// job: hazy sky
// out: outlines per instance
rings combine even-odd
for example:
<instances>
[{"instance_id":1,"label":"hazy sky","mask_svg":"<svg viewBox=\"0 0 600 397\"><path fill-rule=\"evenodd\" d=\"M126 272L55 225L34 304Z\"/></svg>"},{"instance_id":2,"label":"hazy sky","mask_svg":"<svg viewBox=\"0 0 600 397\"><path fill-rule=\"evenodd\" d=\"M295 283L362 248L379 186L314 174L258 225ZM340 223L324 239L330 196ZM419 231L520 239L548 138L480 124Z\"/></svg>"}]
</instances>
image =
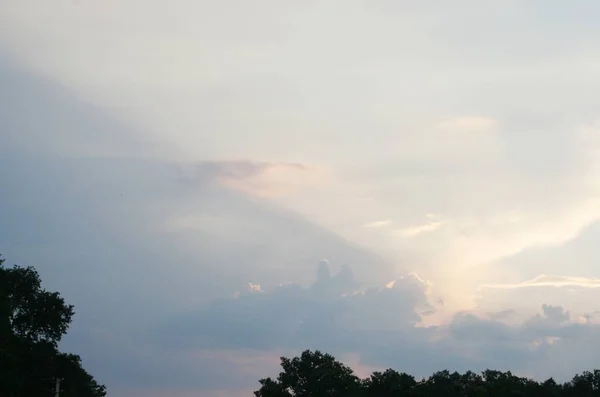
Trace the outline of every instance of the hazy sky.
<instances>
[{"instance_id":1,"label":"hazy sky","mask_svg":"<svg viewBox=\"0 0 600 397\"><path fill-rule=\"evenodd\" d=\"M596 247L600 232L600 52L600 3L593 0L309 1L0 0L0 252L12 263L36 265L48 288L58 289L77 309L77 317L64 348L80 352L89 370L116 396L249 395L258 378L277 372L278 356L317 347L334 353L361 371L390 366L422 376L438 369L510 369L529 376L563 378L595 365L599 346L600 251Z\"/></svg>"}]
</instances>

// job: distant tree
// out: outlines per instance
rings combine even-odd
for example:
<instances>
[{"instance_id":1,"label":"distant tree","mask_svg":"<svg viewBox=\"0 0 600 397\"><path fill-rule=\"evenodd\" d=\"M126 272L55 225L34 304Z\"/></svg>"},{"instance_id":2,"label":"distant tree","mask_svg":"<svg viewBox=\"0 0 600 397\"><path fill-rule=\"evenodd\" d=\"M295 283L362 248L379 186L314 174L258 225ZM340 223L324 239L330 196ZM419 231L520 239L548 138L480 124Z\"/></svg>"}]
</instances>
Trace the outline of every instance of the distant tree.
<instances>
[{"instance_id":1,"label":"distant tree","mask_svg":"<svg viewBox=\"0 0 600 397\"><path fill-rule=\"evenodd\" d=\"M275 380L268 378L259 380L262 387L253 393L257 397L316 397L320 396L329 397L351 397L360 395L362 388L361 380L353 374L352 369L337 361L333 356L316 351L306 350L299 356L292 359L281 357L281 365L283 370Z\"/></svg>"},{"instance_id":2,"label":"distant tree","mask_svg":"<svg viewBox=\"0 0 600 397\"><path fill-rule=\"evenodd\" d=\"M564 386L556 382L553 378L550 378L538 385L537 382L531 382L534 384L530 384L530 389L536 389L539 391L538 395L546 397L558 397L564 395Z\"/></svg>"},{"instance_id":3,"label":"distant tree","mask_svg":"<svg viewBox=\"0 0 600 397\"><path fill-rule=\"evenodd\" d=\"M571 381L565 387L566 395L576 397L596 397L600 396L600 370L586 371L581 374L575 375Z\"/></svg>"},{"instance_id":4,"label":"distant tree","mask_svg":"<svg viewBox=\"0 0 600 397\"><path fill-rule=\"evenodd\" d=\"M63 379L63 391L60 397L102 397L106 395L104 386L100 385L82 368L80 357L59 352L58 344L67 331L74 314L73 306L67 305L58 292L49 292L42 288L40 276L34 268L14 266L10 269L4 266L5 261L0 256L0 397L22 397L53 396L56 378Z\"/></svg>"},{"instance_id":5,"label":"distant tree","mask_svg":"<svg viewBox=\"0 0 600 397\"><path fill-rule=\"evenodd\" d=\"M365 394L382 397L401 397L408 396L415 387L417 383L414 377L405 373L398 373L396 370L388 369L383 372L374 371L371 376L364 381Z\"/></svg>"},{"instance_id":6,"label":"distant tree","mask_svg":"<svg viewBox=\"0 0 600 397\"><path fill-rule=\"evenodd\" d=\"M437 372L427 378L417 382L413 376L390 369L383 372L375 371L366 379L360 380L353 374L351 369L338 362L331 355L306 350L301 356L292 359L281 358L283 370L276 380L269 378L259 380L261 388L254 392L255 397L331 397L335 396L360 397L534 397L600 397L600 370L575 375L571 381L564 384L557 383L552 378L540 383L531 379L515 376L510 371L506 372L487 370L480 375L470 371L462 374L445 370Z\"/></svg>"}]
</instances>

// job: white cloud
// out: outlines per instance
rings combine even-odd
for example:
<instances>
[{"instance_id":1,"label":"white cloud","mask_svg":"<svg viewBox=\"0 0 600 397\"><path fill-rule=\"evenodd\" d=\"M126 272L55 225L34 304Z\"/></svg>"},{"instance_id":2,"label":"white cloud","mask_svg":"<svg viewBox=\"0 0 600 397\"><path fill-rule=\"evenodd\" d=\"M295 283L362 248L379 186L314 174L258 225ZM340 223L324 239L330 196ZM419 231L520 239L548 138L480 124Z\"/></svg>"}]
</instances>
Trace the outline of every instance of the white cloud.
<instances>
[{"instance_id":1,"label":"white cloud","mask_svg":"<svg viewBox=\"0 0 600 397\"><path fill-rule=\"evenodd\" d=\"M318 186L327 182L328 176L324 170L298 163L277 163L242 161L222 161L220 162L203 162L198 165L212 165L215 169L215 180L219 185L255 196L271 198L289 195L294 193L300 189Z\"/></svg>"},{"instance_id":2,"label":"white cloud","mask_svg":"<svg viewBox=\"0 0 600 397\"><path fill-rule=\"evenodd\" d=\"M239 304L283 310L285 327L268 341L260 338L256 317L271 321L269 311L235 319L249 330L243 343L282 343L293 333L306 343L361 351L364 360L411 365L416 371L429 372L432 364L465 366L504 365L563 374L597 360L597 329L592 326L597 301L597 236L580 233L600 217L597 111L599 107L600 71L595 29L598 5L548 7L541 2L421 2L411 5L390 1L328 3L268 1L259 6L238 0L228 3L173 0L168 10L157 0L125 0L118 2L19 0L0 12L0 187L3 254L18 262L39 265L47 282L63 292L78 306L79 329L94 328L101 317L128 338L181 310L222 305L238 314ZM468 314L443 327L410 328L428 311L432 293L443 297L445 310L470 307L476 286L482 285L477 310L513 311L537 320L510 326ZM381 285L358 293L347 267L333 286L319 282L309 293L301 288L315 279L306 266L326 255L334 265L349 262L357 278ZM165 357L166 365L181 359L153 347L140 364L123 360L133 383L154 371L147 356ZM551 323L565 313L549 309L535 317L543 303L567 309L573 322L582 317L585 324ZM430 285L408 276L382 288L385 282L412 269L431 281ZM234 303L212 301L241 287L245 290ZM336 328L330 339L321 330L336 320L351 326ZM308 314L300 328L287 303ZM118 360L100 355L96 370ZM183 370L184 376L172 382L184 384L195 376ZM351 242L374 248L385 260ZM537 277L541 274L566 274L561 278ZM74 281L92 277L94 286ZM228 328L215 330L226 341ZM299 283L273 288L288 279Z\"/></svg>"},{"instance_id":3,"label":"white cloud","mask_svg":"<svg viewBox=\"0 0 600 397\"><path fill-rule=\"evenodd\" d=\"M402 237L407 238L414 237L421 234L426 233L433 232L439 229L444 223L442 220L437 222L429 222L425 224L421 225L413 226L395 231Z\"/></svg>"},{"instance_id":4,"label":"white cloud","mask_svg":"<svg viewBox=\"0 0 600 397\"><path fill-rule=\"evenodd\" d=\"M248 283L247 286L247 290L250 292L261 292L261 286L257 284Z\"/></svg>"},{"instance_id":5,"label":"white cloud","mask_svg":"<svg viewBox=\"0 0 600 397\"><path fill-rule=\"evenodd\" d=\"M562 276L541 275L533 279L516 284L490 284L481 286L480 288L503 289L513 289L544 286L565 287L570 287L568 286L577 287L600 288L600 279L593 278Z\"/></svg>"},{"instance_id":6,"label":"white cloud","mask_svg":"<svg viewBox=\"0 0 600 397\"><path fill-rule=\"evenodd\" d=\"M488 284L480 286L477 290L475 300L479 311L503 311L507 309L518 308L519 314L512 316L512 321L517 321L525 316L531 315L538 310L540 306L547 304L568 307L572 314L572 319L583 318L593 318L592 314L599 309L597 303L600 298L600 280L594 278L563 276L554 276L542 275L533 279L518 283L496 284Z\"/></svg>"},{"instance_id":7,"label":"white cloud","mask_svg":"<svg viewBox=\"0 0 600 397\"><path fill-rule=\"evenodd\" d=\"M466 132L487 130L497 125L497 120L488 117L474 116L469 117L460 117L444 121L438 126L443 129L459 131L460 132Z\"/></svg>"},{"instance_id":8,"label":"white cloud","mask_svg":"<svg viewBox=\"0 0 600 397\"><path fill-rule=\"evenodd\" d=\"M392 222L392 220L390 219L385 219L387 220L376 221L369 223L365 224L364 227L371 228L378 228L390 225Z\"/></svg>"}]
</instances>

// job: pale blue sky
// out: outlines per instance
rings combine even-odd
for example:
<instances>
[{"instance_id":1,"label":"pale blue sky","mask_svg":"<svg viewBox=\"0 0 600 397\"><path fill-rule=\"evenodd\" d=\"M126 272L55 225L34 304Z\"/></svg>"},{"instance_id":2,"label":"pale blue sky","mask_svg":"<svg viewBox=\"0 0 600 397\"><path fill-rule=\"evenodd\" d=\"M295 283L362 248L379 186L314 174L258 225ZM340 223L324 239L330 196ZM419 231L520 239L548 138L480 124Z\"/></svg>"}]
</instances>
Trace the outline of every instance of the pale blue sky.
<instances>
[{"instance_id":1,"label":"pale blue sky","mask_svg":"<svg viewBox=\"0 0 600 397\"><path fill-rule=\"evenodd\" d=\"M501 366L538 376L564 376L594 364L586 344L598 333L591 314L600 295L597 242L600 213L600 132L598 122L600 78L600 4L594 1L321 1L287 2L115 0L1 0L0 27L0 197L0 252L11 262L38 265L49 286L61 290L79 311L67 346L78 350L115 395L209 393L229 395L250 390L264 373L254 373L249 360L262 360L274 370L278 354L321 345L367 369L393 364L418 374L435 369L432 361L463 367ZM334 273L347 263L357 282L303 290L277 285L294 282L307 289L315 280L317 261L327 258ZM237 368L232 381L197 374L220 365ZM549 368L547 358L570 353L575 364ZM386 330L392 355L368 337ZM470 329L480 330L481 344L459 338ZM543 303L571 311L567 323L553 308L540 312ZM169 327L182 335L177 346L166 342ZM362 296L339 296L368 286L376 289ZM167 366L175 369L162 384L155 377ZM105 369L119 359L130 372ZM393 356L423 357L411 366ZM512 310L509 317L485 316L485 312ZM239 318L241 307L251 307L257 315ZM467 351L485 356L487 361L469 361ZM272 313L296 313L277 322ZM518 323L518 331L506 331L506 323ZM151 366L144 357L165 357ZM189 335L205 335L201 345ZM389 281L415 273L392 286ZM407 339L417 347L406 352ZM412 328L419 321L429 328Z\"/></svg>"}]
</instances>

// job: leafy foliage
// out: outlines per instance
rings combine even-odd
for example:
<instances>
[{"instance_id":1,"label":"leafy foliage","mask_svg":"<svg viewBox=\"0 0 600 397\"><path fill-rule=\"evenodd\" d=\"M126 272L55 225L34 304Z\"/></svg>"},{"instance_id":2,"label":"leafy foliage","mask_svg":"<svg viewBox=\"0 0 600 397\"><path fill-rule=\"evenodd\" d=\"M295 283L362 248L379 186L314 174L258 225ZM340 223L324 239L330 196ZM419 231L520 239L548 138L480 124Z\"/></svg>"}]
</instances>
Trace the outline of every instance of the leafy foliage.
<instances>
[{"instance_id":1,"label":"leafy foliage","mask_svg":"<svg viewBox=\"0 0 600 397\"><path fill-rule=\"evenodd\" d=\"M342 397L354 395L361 389L360 379L354 375L352 369L335 360L333 356L316 351L312 352L307 349L301 356L290 359L281 357L281 365L283 369L276 381L269 378L260 381L263 386L259 391L255 392L256 397L292 396L301 397L309 397L314 395L314 391L318 389L322 396L335 397Z\"/></svg>"},{"instance_id":2,"label":"leafy foliage","mask_svg":"<svg viewBox=\"0 0 600 397\"><path fill-rule=\"evenodd\" d=\"M558 383L551 378L542 382L538 382L506 372L487 370L480 374L469 371L462 374L457 372L439 371L427 378L417 381L413 376L390 369L383 372L374 372L366 379L360 379L353 374L352 370L336 360L331 355L307 350L299 356L292 359L281 357L281 365L283 370L276 379L267 378L259 380L261 388L254 392L255 397L335 397L339 396L354 397L505 397L600 397L600 370L577 375L569 382L562 384Z\"/></svg>"},{"instance_id":3,"label":"leafy foliage","mask_svg":"<svg viewBox=\"0 0 600 397\"><path fill-rule=\"evenodd\" d=\"M46 291L42 288L40 276L34 268L14 266L10 269L4 266L4 260L0 257L0 396L21 397L54 396L55 379L62 379L61 397L102 397L106 395L105 387L99 384L82 367L81 359L76 355L61 353L58 349L58 344L67 331L74 314L73 306L67 305L59 293Z\"/></svg>"}]
</instances>

